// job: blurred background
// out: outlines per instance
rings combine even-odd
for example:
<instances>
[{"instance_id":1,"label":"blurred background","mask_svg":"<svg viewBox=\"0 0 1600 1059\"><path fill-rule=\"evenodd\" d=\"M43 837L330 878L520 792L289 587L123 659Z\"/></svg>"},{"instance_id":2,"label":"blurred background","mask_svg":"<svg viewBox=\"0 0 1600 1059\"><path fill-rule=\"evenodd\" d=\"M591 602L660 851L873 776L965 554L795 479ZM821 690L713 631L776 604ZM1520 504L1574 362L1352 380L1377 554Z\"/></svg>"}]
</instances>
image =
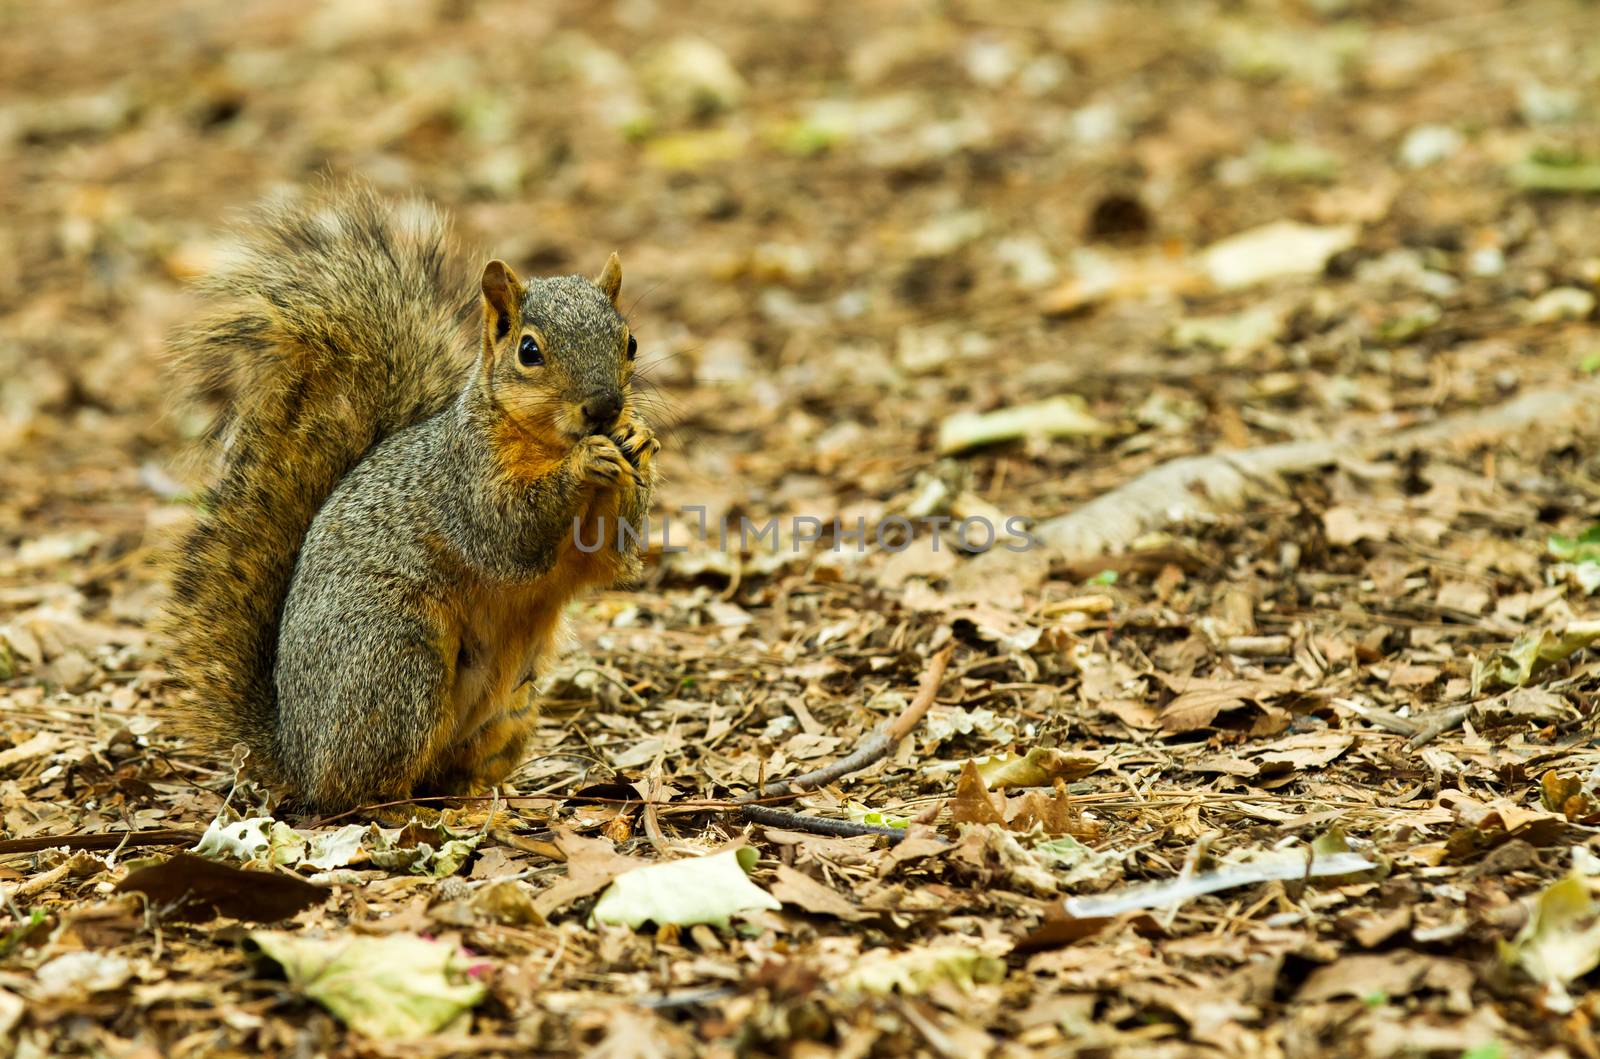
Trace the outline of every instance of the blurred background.
<instances>
[{"instance_id":1,"label":"blurred background","mask_svg":"<svg viewBox=\"0 0 1600 1059\"><path fill-rule=\"evenodd\" d=\"M1492 317L1561 286L1578 292L1544 308L1552 315L1588 316L1600 265L1584 193L1600 190L1595 90L1600 64L1594 4L1312 1L1296 3L932 2L600 3L386 0L12 3L0 5L0 506L11 541L78 524L86 497L123 533L187 424L163 415L157 353L232 211L328 175L358 175L395 192L420 191L454 212L466 240L533 272L595 271L609 249L622 251L633 318L676 413L668 501L828 510L890 501L926 469L939 420L954 408L983 410L1069 390L1131 437L1141 459L1322 431L1344 416L1438 407L1570 367L1561 335L1492 337ZM1105 446L1036 448L963 463L961 487L1000 491L1022 513L1044 514L1100 489ZM1275 282L1276 272L1218 284L1193 254L1221 239L1285 219L1315 228L1324 240L1282 264L1284 273L1330 271L1347 286L1268 298L1225 290Z\"/></svg>"},{"instance_id":2,"label":"blurred background","mask_svg":"<svg viewBox=\"0 0 1600 1059\"><path fill-rule=\"evenodd\" d=\"M622 251L631 315L677 412L670 501L825 508L890 501L927 468L941 417L1071 391L1118 428L1124 446L1038 446L963 462L961 487L999 490L1023 514L1049 513L1108 484L1095 476L1108 453L1151 459L1214 444L1250 444L1323 431L1341 417L1447 405L1571 367L1562 334L1494 336L1495 320L1558 286L1580 291L1548 313L1587 316L1600 259L1585 193L1600 190L1595 88L1600 62L1594 4L1312 1L1293 3L670 2L536 3L453 0L9 2L0 6L0 508L10 541L77 524L71 504L90 496L121 533L115 507L139 504L187 424L163 415L156 354L231 212L332 173L427 195L454 213L466 240L531 272L595 271L612 248ZM1217 285L1195 253L1227 237L1288 219L1329 239L1283 268L1332 275L1341 283L1278 297L1275 273Z\"/></svg>"},{"instance_id":3,"label":"blurred background","mask_svg":"<svg viewBox=\"0 0 1600 1059\"><path fill-rule=\"evenodd\" d=\"M165 591L150 557L189 518L196 471L181 458L198 422L171 408L158 361L165 336L195 308L185 285L214 259L225 224L260 199L344 176L431 198L454 215L462 241L527 273L596 272L612 249L624 260L624 302L663 403L663 511L877 520L895 514L1046 518L1072 510L1167 460L1221 449L1394 430L1585 382L1600 369L1594 317L1600 274L1600 5L1576 0L1305 0L1218 2L840 0L0 0L0 735L10 742L0 808L6 835L205 824L227 764L193 759L162 727L165 681L150 624ZM1578 730L1600 700L1594 663L1512 720L1516 736L1419 758L1397 746L1415 714L1477 697L1475 659L1533 629L1582 617L1600 577L1594 534L1577 584L1549 564L1600 516L1600 459L1564 425L1535 442L1416 450L1395 461L1325 461L1262 504L1176 532L1150 562L1030 570L949 588L970 561L955 549L779 556L700 549L656 558L640 591L605 594L580 612L581 661L552 697L591 710L580 723L551 714L520 788L560 791L653 767L682 793L717 796L833 758L910 695L939 636L962 640L941 722L865 799L908 816L947 799L959 760L1009 746L1099 747L1118 759L1088 782L1134 878L1175 876L1201 834L1275 845L1305 810L1384 797L1385 810L1345 821L1364 839L1444 824L1440 775L1520 798L1537 747ZM1509 938L1512 920L1467 928L1465 890L1385 889L1428 947ZM1265 901L1196 926L1233 959L1248 928L1300 961L1326 959L1327 930L1292 934ZM1142 1034L1147 1016L1121 999L1137 939L1121 934L1097 990ZM1335 749L1239 761L1290 727ZM1328 1027L1384 1016L1381 992L1349 1002ZM1249 785L1285 796L1283 810L1238 808ZM1596 763L1580 731L1566 764L1580 777ZM990 876L962 876L974 907L989 899ZM986 1018L1022 1007L1023 977ZM1145 803L1143 792L1177 787L1203 794ZM1270 976L1248 1002L1274 1011Z\"/></svg>"}]
</instances>

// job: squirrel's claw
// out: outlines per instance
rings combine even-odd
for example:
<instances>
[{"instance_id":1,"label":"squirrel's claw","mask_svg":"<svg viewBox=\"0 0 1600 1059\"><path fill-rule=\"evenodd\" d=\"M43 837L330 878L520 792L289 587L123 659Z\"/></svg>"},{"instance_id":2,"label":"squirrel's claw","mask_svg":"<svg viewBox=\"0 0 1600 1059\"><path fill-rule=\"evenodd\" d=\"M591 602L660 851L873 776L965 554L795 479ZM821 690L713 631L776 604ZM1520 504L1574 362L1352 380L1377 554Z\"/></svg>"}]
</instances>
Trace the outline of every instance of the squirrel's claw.
<instances>
[{"instance_id":1,"label":"squirrel's claw","mask_svg":"<svg viewBox=\"0 0 1600 1059\"><path fill-rule=\"evenodd\" d=\"M584 481L606 487L615 487L632 478L635 473L634 467L621 448L611 438L600 435L592 435L581 442L581 475Z\"/></svg>"},{"instance_id":2,"label":"squirrel's claw","mask_svg":"<svg viewBox=\"0 0 1600 1059\"><path fill-rule=\"evenodd\" d=\"M636 419L630 419L612 438L632 466L638 470L659 451L660 443L648 426Z\"/></svg>"}]
</instances>

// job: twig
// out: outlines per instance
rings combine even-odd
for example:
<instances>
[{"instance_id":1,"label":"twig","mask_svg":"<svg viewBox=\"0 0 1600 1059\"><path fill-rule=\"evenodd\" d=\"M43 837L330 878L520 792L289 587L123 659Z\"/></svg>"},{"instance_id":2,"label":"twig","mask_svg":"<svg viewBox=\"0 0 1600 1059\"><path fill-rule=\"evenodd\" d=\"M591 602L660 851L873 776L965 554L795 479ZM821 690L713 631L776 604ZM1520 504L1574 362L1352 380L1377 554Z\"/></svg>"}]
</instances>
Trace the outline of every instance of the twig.
<instances>
[{"instance_id":1,"label":"twig","mask_svg":"<svg viewBox=\"0 0 1600 1059\"><path fill-rule=\"evenodd\" d=\"M64 861L53 868L26 880L6 890L8 904L16 897L31 897L50 888L67 876L72 866L72 861Z\"/></svg>"},{"instance_id":2,"label":"twig","mask_svg":"<svg viewBox=\"0 0 1600 1059\"><path fill-rule=\"evenodd\" d=\"M643 698L629 685L618 677L597 666L591 666L576 670L577 675L588 671L611 683L629 696L635 705L645 709L647 705Z\"/></svg>"},{"instance_id":3,"label":"twig","mask_svg":"<svg viewBox=\"0 0 1600 1059\"><path fill-rule=\"evenodd\" d=\"M522 794L501 796L500 801L508 808L564 803L613 805L623 807L655 806L672 809L727 810L749 803L783 802L791 800L798 794L777 795L756 799L745 796L738 799L679 799L657 802L647 798L616 798L593 795L553 794ZM353 816L368 815L382 809L408 805L426 805L434 803L477 803L494 801L491 795L430 795L369 804L339 813L300 823L303 828L316 829Z\"/></svg>"},{"instance_id":4,"label":"twig","mask_svg":"<svg viewBox=\"0 0 1600 1059\"><path fill-rule=\"evenodd\" d=\"M1450 707L1430 713L1418 732L1407 742L1406 749L1414 751L1430 743L1446 732L1463 725L1474 709L1474 703Z\"/></svg>"},{"instance_id":5,"label":"twig","mask_svg":"<svg viewBox=\"0 0 1600 1059\"><path fill-rule=\"evenodd\" d=\"M193 845L202 837L199 832L180 829L157 829L144 831L128 832L124 831L90 834L76 834L61 836L39 836L0 840L0 856L61 848L77 851L112 850L125 846L176 845Z\"/></svg>"},{"instance_id":6,"label":"twig","mask_svg":"<svg viewBox=\"0 0 1600 1059\"><path fill-rule=\"evenodd\" d=\"M795 795L821 787L842 777L862 770L882 759L919 724L933 704L955 648L952 641L934 655L913 699L895 719L869 735L854 752L824 767L787 780L773 781L738 799L743 817L753 822L804 832L838 837L868 834L881 836L893 843L905 838L905 830L786 812L763 807L757 804L763 798Z\"/></svg>"},{"instance_id":7,"label":"twig","mask_svg":"<svg viewBox=\"0 0 1600 1059\"><path fill-rule=\"evenodd\" d=\"M760 789L760 797L774 797L797 794L816 789L844 776L864 769L882 759L915 728L932 706L955 647L953 641L935 654L912 702L892 722L869 735L854 752L824 767L787 780L775 780ZM758 799L754 793L735 799L740 804L755 803Z\"/></svg>"},{"instance_id":8,"label":"twig","mask_svg":"<svg viewBox=\"0 0 1600 1059\"><path fill-rule=\"evenodd\" d=\"M1227 653L1246 657L1261 657L1288 656L1292 654L1293 640L1287 635L1241 636L1228 637L1223 643L1223 648Z\"/></svg>"},{"instance_id":9,"label":"twig","mask_svg":"<svg viewBox=\"0 0 1600 1059\"><path fill-rule=\"evenodd\" d=\"M671 848L660 825L656 802L660 795L663 782L662 770L665 748L657 754L647 779L647 802L642 811L642 821L646 835L651 844L661 856L666 857L670 854Z\"/></svg>"},{"instance_id":10,"label":"twig","mask_svg":"<svg viewBox=\"0 0 1600 1059\"><path fill-rule=\"evenodd\" d=\"M898 997L896 1005L901 1015L922 1037L932 1050L945 1059L959 1059L970 1054L969 1048L963 1046L965 1042L958 1041L941 1025L939 1017L930 1006L925 1006L914 1000Z\"/></svg>"},{"instance_id":11,"label":"twig","mask_svg":"<svg viewBox=\"0 0 1600 1059\"><path fill-rule=\"evenodd\" d=\"M556 862L564 862L567 856L555 843L520 835L515 832L500 828L491 828L488 833L490 840L495 843L522 852L531 853Z\"/></svg>"},{"instance_id":12,"label":"twig","mask_svg":"<svg viewBox=\"0 0 1600 1059\"><path fill-rule=\"evenodd\" d=\"M1031 532L1041 545L1019 553L995 547L957 568L950 585L958 592L983 589L998 577L1010 576L1037 583L1047 575L1052 563L1089 559L1124 549L1142 535L1200 518L1238 512L1264 483L1273 484L1290 475L1308 472L1348 457L1370 461L1386 455L1456 443L1468 438L1481 443L1535 426L1593 414L1600 383L1592 382L1529 391L1498 406L1451 415L1397 432L1380 430L1370 425L1337 437L1291 441L1242 450L1223 450L1172 459L1065 513L1040 521Z\"/></svg>"},{"instance_id":13,"label":"twig","mask_svg":"<svg viewBox=\"0 0 1600 1059\"><path fill-rule=\"evenodd\" d=\"M702 1005L736 995L737 990L729 985L682 990L677 992L653 996L642 997L632 1001L642 1007L658 1010L677 1007Z\"/></svg>"},{"instance_id":14,"label":"twig","mask_svg":"<svg viewBox=\"0 0 1600 1059\"><path fill-rule=\"evenodd\" d=\"M557 968L566 949L568 934L565 930L558 932L558 942L555 950L541 975L533 980L547 983L551 981L553 973Z\"/></svg>"},{"instance_id":15,"label":"twig","mask_svg":"<svg viewBox=\"0 0 1600 1059\"><path fill-rule=\"evenodd\" d=\"M790 812L757 805L746 805L740 811L746 820L765 826L832 837L854 837L865 835L885 837L892 845L906 838L906 829L840 820Z\"/></svg>"},{"instance_id":16,"label":"twig","mask_svg":"<svg viewBox=\"0 0 1600 1059\"><path fill-rule=\"evenodd\" d=\"M1423 727L1417 722L1377 706L1363 704L1347 698L1335 698L1330 701L1334 706L1346 709L1377 727L1398 735L1415 736Z\"/></svg>"}]
</instances>

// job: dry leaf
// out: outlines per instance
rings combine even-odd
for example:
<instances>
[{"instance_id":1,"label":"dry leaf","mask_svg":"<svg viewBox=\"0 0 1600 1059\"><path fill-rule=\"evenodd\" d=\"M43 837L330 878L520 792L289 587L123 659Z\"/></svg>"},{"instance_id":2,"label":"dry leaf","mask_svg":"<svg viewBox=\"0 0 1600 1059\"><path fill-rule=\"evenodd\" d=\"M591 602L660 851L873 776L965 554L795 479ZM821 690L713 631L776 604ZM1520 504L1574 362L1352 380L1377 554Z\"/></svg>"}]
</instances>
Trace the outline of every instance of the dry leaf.
<instances>
[{"instance_id":1,"label":"dry leaf","mask_svg":"<svg viewBox=\"0 0 1600 1059\"><path fill-rule=\"evenodd\" d=\"M963 764L954 798L949 803L952 823L997 824L1003 826L1005 821L1004 815L991 796L974 761L969 760Z\"/></svg>"},{"instance_id":2,"label":"dry leaf","mask_svg":"<svg viewBox=\"0 0 1600 1059\"><path fill-rule=\"evenodd\" d=\"M874 918L874 914L861 909L848 898L834 889L804 873L784 865L777 867L775 883L770 887L771 894L785 905L792 905L810 913L832 917L852 922Z\"/></svg>"}]
</instances>

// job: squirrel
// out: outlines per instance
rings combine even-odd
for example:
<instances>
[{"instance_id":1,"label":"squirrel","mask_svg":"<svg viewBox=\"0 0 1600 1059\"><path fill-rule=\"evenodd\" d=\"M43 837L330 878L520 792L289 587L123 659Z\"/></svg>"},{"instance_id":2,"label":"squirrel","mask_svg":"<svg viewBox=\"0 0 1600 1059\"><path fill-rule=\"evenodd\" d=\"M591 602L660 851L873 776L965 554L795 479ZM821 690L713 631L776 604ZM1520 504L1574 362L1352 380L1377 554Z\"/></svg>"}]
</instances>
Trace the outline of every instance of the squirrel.
<instances>
[{"instance_id":1,"label":"squirrel","mask_svg":"<svg viewBox=\"0 0 1600 1059\"><path fill-rule=\"evenodd\" d=\"M390 203L365 186L323 189L302 204L265 205L201 286L212 307L172 343L172 362L182 391L216 412L206 437L221 469L173 565L167 623L183 727L202 746L225 757L238 742L249 748L246 768L289 790L311 810L334 811L419 795L487 792L519 765L538 711L531 683L561 637L564 606L583 590L630 579L640 570L637 542L604 527L643 526L656 480L657 439L633 399L637 340L618 308L622 268L614 252L594 280L574 275L524 281L501 260L487 262L474 297L442 214L424 202Z\"/></svg>"}]
</instances>

